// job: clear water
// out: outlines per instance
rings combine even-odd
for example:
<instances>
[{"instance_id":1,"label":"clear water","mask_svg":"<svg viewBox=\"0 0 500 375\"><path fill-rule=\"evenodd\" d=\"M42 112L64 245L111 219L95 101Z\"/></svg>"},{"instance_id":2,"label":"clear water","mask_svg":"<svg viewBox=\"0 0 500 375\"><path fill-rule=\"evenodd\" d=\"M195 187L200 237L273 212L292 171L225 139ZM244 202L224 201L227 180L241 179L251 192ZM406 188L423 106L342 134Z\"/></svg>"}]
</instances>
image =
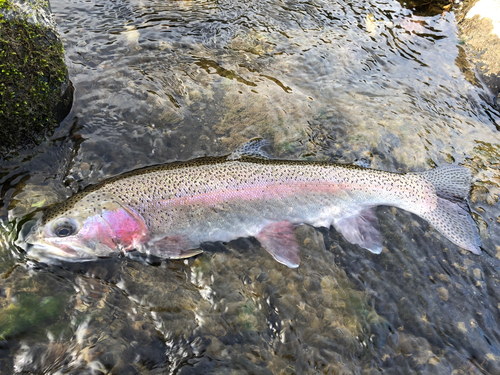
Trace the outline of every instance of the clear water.
<instances>
[{"instance_id":1,"label":"clear water","mask_svg":"<svg viewBox=\"0 0 500 375\"><path fill-rule=\"evenodd\" d=\"M0 372L89 374L112 373L244 374L249 373L461 374L500 373L499 276L500 115L491 102L493 97L470 73L452 12L430 16L414 13L395 1L140 1L109 1L57 0L50 2L64 42L75 98L72 112L45 144L1 160L0 295ZM119 258L79 264L46 265L29 260L14 243L49 204L61 201L89 184L143 166L209 155L224 155L255 135L271 139L277 157L331 160L399 172L418 171L450 163L468 166L475 176L470 206L480 228L484 252L478 257L456 248L423 221L403 211L384 207L378 209L386 251L377 256L347 242L332 229L298 228L302 265L294 271L277 263L252 239L242 239L226 244L214 244L206 253L185 261L162 261L154 264Z\"/></svg>"}]
</instances>

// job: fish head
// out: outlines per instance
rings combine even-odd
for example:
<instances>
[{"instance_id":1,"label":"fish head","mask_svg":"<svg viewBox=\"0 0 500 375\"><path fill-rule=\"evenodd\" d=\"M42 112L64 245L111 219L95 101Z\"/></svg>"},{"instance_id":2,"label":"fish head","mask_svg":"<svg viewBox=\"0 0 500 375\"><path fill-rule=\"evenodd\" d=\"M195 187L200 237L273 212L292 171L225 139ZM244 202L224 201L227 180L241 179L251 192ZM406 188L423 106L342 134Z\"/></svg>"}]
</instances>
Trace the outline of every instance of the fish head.
<instances>
[{"instance_id":1,"label":"fish head","mask_svg":"<svg viewBox=\"0 0 500 375\"><path fill-rule=\"evenodd\" d=\"M130 249L141 243L148 235L143 219L112 194L96 191L84 194L79 194L45 212L41 219L32 228L25 241L30 245L27 251L29 256L39 259L57 259L67 261L80 261L91 260L101 257L107 257L117 252Z\"/></svg>"}]
</instances>

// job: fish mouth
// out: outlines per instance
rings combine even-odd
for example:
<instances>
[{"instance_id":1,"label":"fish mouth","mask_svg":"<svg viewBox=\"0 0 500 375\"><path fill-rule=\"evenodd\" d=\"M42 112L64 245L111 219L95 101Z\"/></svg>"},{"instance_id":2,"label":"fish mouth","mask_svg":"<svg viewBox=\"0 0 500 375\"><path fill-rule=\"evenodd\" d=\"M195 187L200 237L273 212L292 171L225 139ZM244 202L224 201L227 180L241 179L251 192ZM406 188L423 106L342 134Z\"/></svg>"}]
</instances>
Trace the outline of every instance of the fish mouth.
<instances>
[{"instance_id":1,"label":"fish mouth","mask_svg":"<svg viewBox=\"0 0 500 375\"><path fill-rule=\"evenodd\" d=\"M55 245L50 242L44 241L41 236L40 231L33 227L28 234L24 240L26 245L25 250L27 255L31 258L39 259L44 258L51 258L70 259L78 257L78 252L69 247L59 245Z\"/></svg>"},{"instance_id":2,"label":"fish mouth","mask_svg":"<svg viewBox=\"0 0 500 375\"><path fill-rule=\"evenodd\" d=\"M39 242L31 238L27 238L25 242L28 244L26 251L28 257L43 261L51 260L74 261L88 261L96 259L96 257L80 249L72 247L72 248L64 246L57 246L49 243Z\"/></svg>"}]
</instances>

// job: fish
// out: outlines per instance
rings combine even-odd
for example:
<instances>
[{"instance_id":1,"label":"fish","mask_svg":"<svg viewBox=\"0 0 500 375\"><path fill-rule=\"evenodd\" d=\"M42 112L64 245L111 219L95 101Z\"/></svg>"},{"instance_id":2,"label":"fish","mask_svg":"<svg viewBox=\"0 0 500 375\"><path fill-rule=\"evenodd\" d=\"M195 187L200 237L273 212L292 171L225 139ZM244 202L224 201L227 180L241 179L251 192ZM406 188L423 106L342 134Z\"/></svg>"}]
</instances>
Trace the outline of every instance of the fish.
<instances>
[{"instance_id":1,"label":"fish","mask_svg":"<svg viewBox=\"0 0 500 375\"><path fill-rule=\"evenodd\" d=\"M398 173L321 161L285 160L271 158L263 149L269 142L256 138L245 144L228 156L208 157L147 167L115 177L84 189L67 200L46 210L30 231L25 241L29 244L28 255L38 259L57 259L67 261L93 260L119 253L128 254L134 250L161 258L179 259L191 257L202 252L202 244L212 242L228 242L237 238L254 237L278 262L294 269L300 265L299 247L293 230L299 225L310 225L314 227L334 227L349 242L378 255L383 251L382 235L375 208L380 205L397 207L421 217L454 244L475 254L481 254L479 233L467 203L471 185L471 171L461 166L444 166L422 172Z\"/></svg>"}]
</instances>

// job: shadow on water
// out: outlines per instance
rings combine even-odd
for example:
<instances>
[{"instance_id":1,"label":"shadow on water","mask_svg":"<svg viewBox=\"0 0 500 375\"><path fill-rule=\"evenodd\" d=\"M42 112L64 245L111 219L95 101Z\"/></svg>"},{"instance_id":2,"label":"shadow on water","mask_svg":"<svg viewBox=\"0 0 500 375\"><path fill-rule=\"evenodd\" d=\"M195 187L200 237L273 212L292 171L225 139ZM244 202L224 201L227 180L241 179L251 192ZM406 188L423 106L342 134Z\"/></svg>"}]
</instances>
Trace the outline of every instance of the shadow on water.
<instances>
[{"instance_id":1,"label":"shadow on water","mask_svg":"<svg viewBox=\"0 0 500 375\"><path fill-rule=\"evenodd\" d=\"M31 151L22 151L1 161L0 180L0 259L0 372L5 373L173 373L186 374L219 373L493 374L500 373L498 270L499 262L499 115L485 91L466 65L452 12L421 13L402 7L398 1L327 2L321 1L103 1L57 0L50 3L61 32L75 94L72 112L48 140ZM296 230L303 263L293 271L273 261L254 239L241 239L225 244L207 244L204 253L184 261L118 257L83 263L42 264L29 259L14 243L47 206L62 201L84 187L120 173L148 165L229 153L246 140L258 136L272 140L276 157L330 160L398 172L418 171L445 164L468 165L474 176L470 206L480 229L484 252L479 257L459 250L421 220L398 209L378 208L385 248L379 256L347 243L335 230L303 226Z\"/></svg>"}]
</instances>

